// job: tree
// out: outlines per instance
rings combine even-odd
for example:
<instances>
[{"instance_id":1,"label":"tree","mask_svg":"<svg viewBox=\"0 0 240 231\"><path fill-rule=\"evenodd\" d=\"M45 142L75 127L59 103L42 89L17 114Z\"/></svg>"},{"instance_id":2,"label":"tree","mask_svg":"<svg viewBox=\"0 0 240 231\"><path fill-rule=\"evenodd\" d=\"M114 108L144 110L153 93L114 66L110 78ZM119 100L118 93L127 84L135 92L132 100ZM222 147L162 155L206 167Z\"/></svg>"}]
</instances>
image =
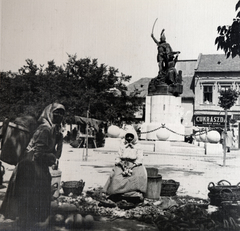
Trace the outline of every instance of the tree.
<instances>
[{"instance_id":1,"label":"tree","mask_svg":"<svg viewBox=\"0 0 240 231\"><path fill-rule=\"evenodd\" d=\"M134 121L134 114L137 110L140 103L139 97L126 94L127 88L125 84L130 81L131 77L119 73L118 69L102 64L98 64L97 59L92 59L86 58L78 60L76 55L68 55L68 60L65 65L58 67L53 60L48 62L47 66L44 70L42 65L40 69L30 58L25 61L28 63L19 69L19 74L13 76L8 73L0 73L0 109L1 121L6 116L13 118L22 115L31 113L38 117L44 107L53 102L58 102L64 104L66 108L66 121L71 124L74 120L75 115L86 117L88 109L90 112L90 117L101 120L108 121L114 124L118 124L123 120L130 122ZM110 89L116 89L120 94L116 95Z\"/></svg>"},{"instance_id":2,"label":"tree","mask_svg":"<svg viewBox=\"0 0 240 231\"><path fill-rule=\"evenodd\" d=\"M134 115L133 115L140 103L138 97L127 96L126 92L127 88L124 82L129 82L132 76L127 76L123 74L119 75L119 70L113 67L109 67L104 64L98 65L97 59L90 60L89 58L81 59L77 59L76 55L72 56L70 54L66 66L67 78L71 79L77 82L78 86L75 90L80 96L81 100L79 100L79 111L74 114L79 115L86 116L88 110L90 109L90 116L98 119L108 121L111 123L119 125L120 121L126 120L134 121ZM116 97L111 90L113 88L118 90L119 93ZM131 105L126 102L131 101Z\"/></svg>"},{"instance_id":3,"label":"tree","mask_svg":"<svg viewBox=\"0 0 240 231\"><path fill-rule=\"evenodd\" d=\"M227 58L231 56L232 56L233 59L236 55L240 56L240 11L239 11L236 16L237 17L233 19L233 22L231 26L225 26L227 25L222 26L218 26L217 30L219 35L216 39L215 42L215 43L217 46L217 50L220 49L222 49L226 55ZM240 10L240 0L238 0L238 2L236 5L235 9L237 12L239 8Z\"/></svg>"},{"instance_id":4,"label":"tree","mask_svg":"<svg viewBox=\"0 0 240 231\"><path fill-rule=\"evenodd\" d=\"M21 68L19 69L19 73L24 74L31 74L35 75L39 69L36 64L35 65L32 59L28 59L26 60L25 60L27 64L28 65L25 65Z\"/></svg>"},{"instance_id":5,"label":"tree","mask_svg":"<svg viewBox=\"0 0 240 231\"><path fill-rule=\"evenodd\" d=\"M238 98L239 94L237 91L229 88L228 90L222 90L220 91L219 102L219 106L223 108L225 112L225 125L223 133L224 133L224 148L223 146L224 151L223 162L223 166L225 166L226 160L226 143L227 125L227 112L235 103Z\"/></svg>"}]
</instances>

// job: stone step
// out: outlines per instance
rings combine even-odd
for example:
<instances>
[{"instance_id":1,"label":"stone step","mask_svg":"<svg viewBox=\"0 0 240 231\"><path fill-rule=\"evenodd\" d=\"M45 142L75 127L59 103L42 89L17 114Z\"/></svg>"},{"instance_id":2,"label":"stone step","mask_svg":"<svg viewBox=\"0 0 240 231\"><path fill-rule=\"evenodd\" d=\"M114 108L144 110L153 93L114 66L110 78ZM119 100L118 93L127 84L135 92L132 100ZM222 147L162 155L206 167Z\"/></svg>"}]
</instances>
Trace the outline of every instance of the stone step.
<instances>
[{"instance_id":1,"label":"stone step","mask_svg":"<svg viewBox=\"0 0 240 231\"><path fill-rule=\"evenodd\" d=\"M185 154L193 154L204 155L205 153L205 149L206 148L197 146L184 142L180 142L160 141L144 141L140 140L139 143L144 151L144 152L148 152L165 153L174 154L178 153Z\"/></svg>"},{"instance_id":2,"label":"stone step","mask_svg":"<svg viewBox=\"0 0 240 231\"><path fill-rule=\"evenodd\" d=\"M167 150L165 149L155 152L155 151L151 149L153 148L149 149L143 149L144 154L173 154L177 155L181 154L182 155L205 155L205 150L204 148L190 147L192 148L187 147L183 147L171 146L170 149ZM104 148L105 147L101 148L94 149L94 152L105 153L116 153L119 151L116 149L112 149Z\"/></svg>"}]
</instances>

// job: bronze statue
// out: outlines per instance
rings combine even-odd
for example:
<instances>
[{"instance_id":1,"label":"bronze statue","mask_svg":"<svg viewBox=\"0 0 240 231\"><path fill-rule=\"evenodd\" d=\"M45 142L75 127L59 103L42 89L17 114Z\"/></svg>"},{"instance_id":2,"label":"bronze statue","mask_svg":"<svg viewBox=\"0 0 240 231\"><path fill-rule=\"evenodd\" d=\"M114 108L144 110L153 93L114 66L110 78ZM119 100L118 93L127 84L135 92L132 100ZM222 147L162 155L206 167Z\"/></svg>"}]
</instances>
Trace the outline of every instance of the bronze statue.
<instances>
[{"instance_id":1,"label":"bronze statue","mask_svg":"<svg viewBox=\"0 0 240 231\"><path fill-rule=\"evenodd\" d=\"M180 53L179 51L175 52L174 53L169 43L166 42L166 38L164 32L165 30L163 29L160 35L160 41L159 41L155 38L153 32L151 35L152 38L157 45L158 46L158 50L157 61L159 65L159 71L167 71L168 67L168 63L169 61L174 59L174 55Z\"/></svg>"},{"instance_id":2,"label":"bronze statue","mask_svg":"<svg viewBox=\"0 0 240 231\"><path fill-rule=\"evenodd\" d=\"M158 76L151 80L149 84L148 90L148 94L150 95L163 94L168 94L170 93L176 96L177 96L182 93L182 78L181 71L177 72L175 65L177 63L179 51L173 51L169 43L166 42L166 38L164 32L165 30L163 29L160 35L160 41L159 41L154 37L153 30L156 22L155 20L152 31L151 36L155 43L157 44L158 50L157 60L159 68Z\"/></svg>"}]
</instances>

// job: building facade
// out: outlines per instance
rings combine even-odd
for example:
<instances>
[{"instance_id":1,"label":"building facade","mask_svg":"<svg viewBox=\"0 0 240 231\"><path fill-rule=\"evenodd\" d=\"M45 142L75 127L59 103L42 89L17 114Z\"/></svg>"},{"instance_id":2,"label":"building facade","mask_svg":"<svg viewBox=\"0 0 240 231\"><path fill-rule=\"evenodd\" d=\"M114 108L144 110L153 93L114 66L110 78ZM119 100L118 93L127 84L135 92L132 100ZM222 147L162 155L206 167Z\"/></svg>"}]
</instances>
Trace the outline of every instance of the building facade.
<instances>
[{"instance_id":1,"label":"building facade","mask_svg":"<svg viewBox=\"0 0 240 231\"><path fill-rule=\"evenodd\" d=\"M206 55L200 54L198 60L194 73L194 95L195 93L193 122L194 126L222 128L224 128L225 114L224 109L219 106L219 102L220 90L234 89L239 91L240 87L240 57L226 59L225 55L218 54ZM235 104L235 105L228 110L228 125L233 133L236 141L233 145L235 148L239 148L240 107L240 96Z\"/></svg>"}]
</instances>

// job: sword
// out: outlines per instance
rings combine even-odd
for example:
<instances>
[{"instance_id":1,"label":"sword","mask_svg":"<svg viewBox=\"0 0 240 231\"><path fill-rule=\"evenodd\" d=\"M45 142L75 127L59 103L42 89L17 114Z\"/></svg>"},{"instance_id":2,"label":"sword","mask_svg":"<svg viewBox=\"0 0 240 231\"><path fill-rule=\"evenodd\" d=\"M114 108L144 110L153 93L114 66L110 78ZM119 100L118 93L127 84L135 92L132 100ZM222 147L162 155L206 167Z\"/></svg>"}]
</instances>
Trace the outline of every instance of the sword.
<instances>
[{"instance_id":1,"label":"sword","mask_svg":"<svg viewBox=\"0 0 240 231\"><path fill-rule=\"evenodd\" d=\"M157 20L159 19L157 17L153 25L152 29L152 33L153 35L155 25Z\"/></svg>"}]
</instances>

